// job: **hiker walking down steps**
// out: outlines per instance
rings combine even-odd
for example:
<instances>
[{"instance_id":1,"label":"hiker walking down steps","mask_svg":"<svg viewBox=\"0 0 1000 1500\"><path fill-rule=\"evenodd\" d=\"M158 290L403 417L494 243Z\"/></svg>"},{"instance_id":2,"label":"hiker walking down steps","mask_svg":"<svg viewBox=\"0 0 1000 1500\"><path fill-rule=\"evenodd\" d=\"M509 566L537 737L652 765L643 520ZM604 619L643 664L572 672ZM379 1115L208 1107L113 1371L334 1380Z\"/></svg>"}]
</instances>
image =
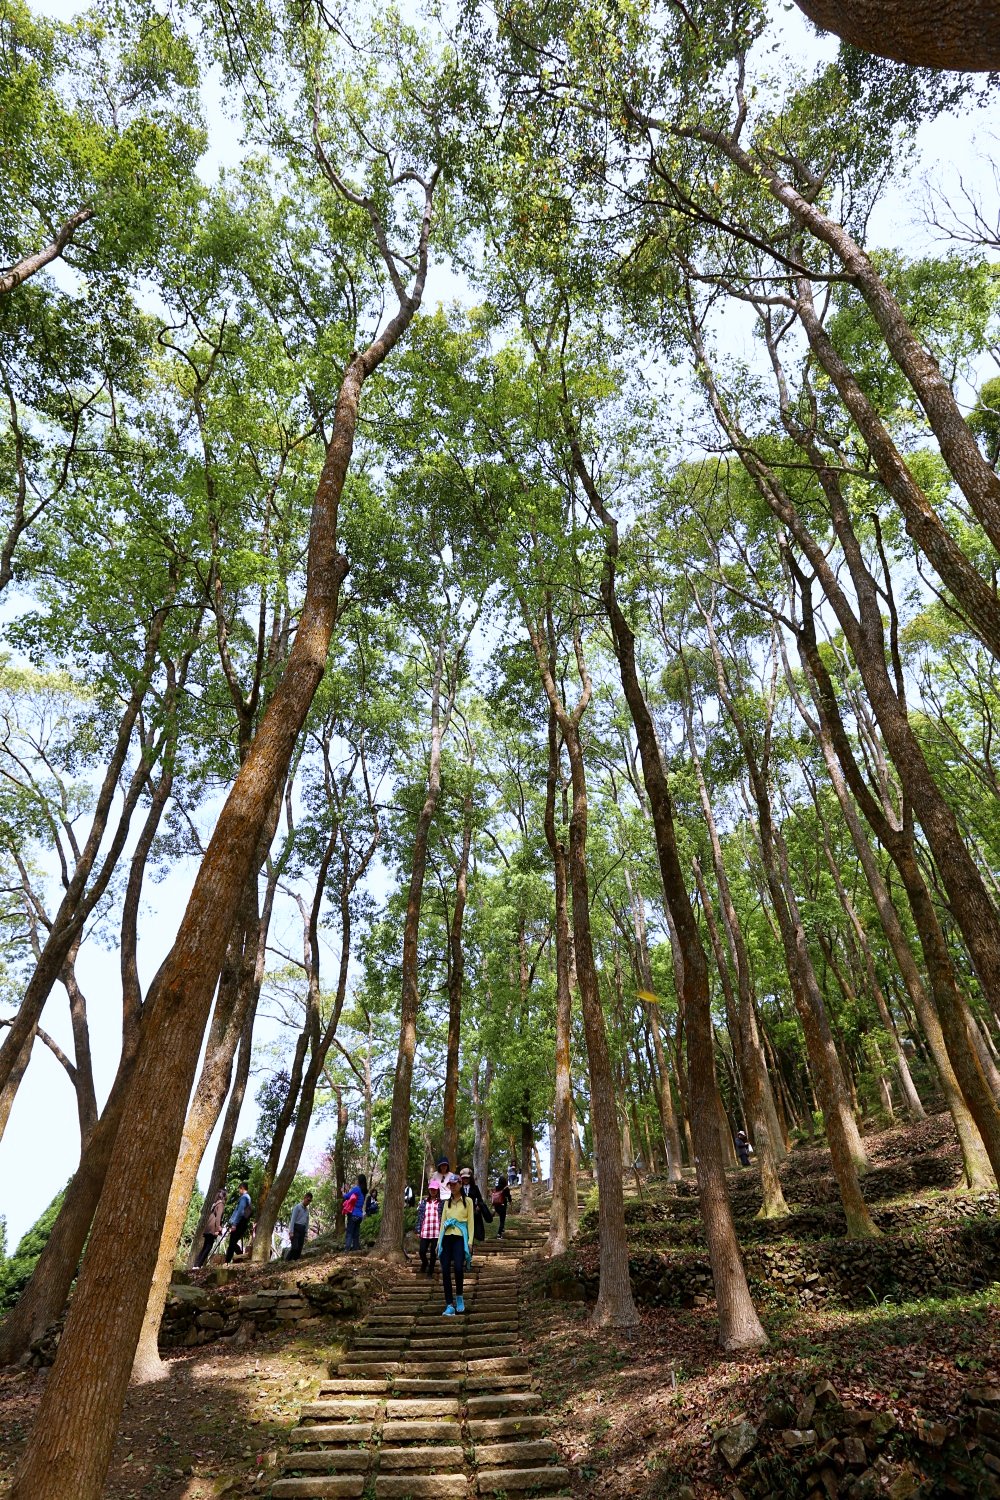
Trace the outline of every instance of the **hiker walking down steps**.
<instances>
[{"instance_id":1,"label":"hiker walking down steps","mask_svg":"<svg viewBox=\"0 0 1000 1500\"><path fill-rule=\"evenodd\" d=\"M493 1222L493 1213L486 1204L481 1191L475 1180L473 1169L464 1166L459 1173L466 1196L472 1203L474 1222L474 1237L477 1242L485 1241L485 1222Z\"/></svg>"},{"instance_id":2,"label":"hiker walking down steps","mask_svg":"<svg viewBox=\"0 0 1000 1500\"><path fill-rule=\"evenodd\" d=\"M435 1176L430 1179L425 1196L419 1204L417 1218L417 1231L419 1239L419 1250L422 1274L433 1277L437 1255L438 1241L441 1226L440 1179Z\"/></svg>"},{"instance_id":3,"label":"hiker walking down steps","mask_svg":"<svg viewBox=\"0 0 1000 1500\"><path fill-rule=\"evenodd\" d=\"M508 1207L511 1203L511 1194L508 1184L502 1175L497 1178L495 1187L491 1194L491 1203L499 1221L499 1225L497 1239L504 1237L505 1221Z\"/></svg>"},{"instance_id":4,"label":"hiker walking down steps","mask_svg":"<svg viewBox=\"0 0 1000 1500\"><path fill-rule=\"evenodd\" d=\"M465 1311L463 1295L465 1269L471 1268L474 1227L473 1207L457 1174L450 1173L441 1188L442 1207L438 1251L441 1264L445 1299L444 1315L451 1316Z\"/></svg>"}]
</instances>

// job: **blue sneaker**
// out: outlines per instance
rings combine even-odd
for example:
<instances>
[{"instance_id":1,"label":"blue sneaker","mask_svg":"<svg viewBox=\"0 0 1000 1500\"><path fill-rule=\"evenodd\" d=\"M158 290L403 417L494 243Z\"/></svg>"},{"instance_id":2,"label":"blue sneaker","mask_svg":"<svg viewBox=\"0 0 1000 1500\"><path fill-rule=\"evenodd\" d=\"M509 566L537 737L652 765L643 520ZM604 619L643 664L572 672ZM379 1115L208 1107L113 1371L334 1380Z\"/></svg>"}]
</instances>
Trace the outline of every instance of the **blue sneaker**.
<instances>
[{"instance_id":1,"label":"blue sneaker","mask_svg":"<svg viewBox=\"0 0 1000 1500\"><path fill-rule=\"evenodd\" d=\"M450 1304L445 1307L443 1311L443 1316L455 1316L455 1308Z\"/></svg>"},{"instance_id":2,"label":"blue sneaker","mask_svg":"<svg viewBox=\"0 0 1000 1500\"><path fill-rule=\"evenodd\" d=\"M458 1313L464 1313L465 1309L464 1298L459 1294L456 1299L455 1310Z\"/></svg>"}]
</instances>

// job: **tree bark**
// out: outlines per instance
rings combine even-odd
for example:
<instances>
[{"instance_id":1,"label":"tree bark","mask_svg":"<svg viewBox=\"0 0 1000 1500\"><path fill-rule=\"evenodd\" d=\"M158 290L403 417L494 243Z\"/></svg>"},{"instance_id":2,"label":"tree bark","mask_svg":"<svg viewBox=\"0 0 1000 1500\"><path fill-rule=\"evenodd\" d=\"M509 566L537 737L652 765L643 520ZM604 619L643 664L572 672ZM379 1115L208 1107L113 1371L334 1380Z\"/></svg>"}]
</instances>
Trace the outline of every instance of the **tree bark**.
<instances>
[{"instance_id":1,"label":"tree bark","mask_svg":"<svg viewBox=\"0 0 1000 1500\"><path fill-rule=\"evenodd\" d=\"M192 1241L188 1262L190 1268L200 1251L209 1215L218 1192L224 1188L250 1073L254 1023L257 1014L253 1009L247 1017L240 1040L235 1073L216 1150L200 1219Z\"/></svg>"},{"instance_id":2,"label":"tree bark","mask_svg":"<svg viewBox=\"0 0 1000 1500\"><path fill-rule=\"evenodd\" d=\"M555 1064L551 1173L552 1183L551 1212L548 1248L550 1256L560 1255L567 1250L575 1228L573 1209L576 1193L572 1140L571 1030L572 1020L572 999L569 970L569 929L566 850L556 825L556 795L561 756L556 715L550 703L548 709L548 755L544 828L553 866L555 922L556 1002Z\"/></svg>"},{"instance_id":3,"label":"tree bark","mask_svg":"<svg viewBox=\"0 0 1000 1500\"><path fill-rule=\"evenodd\" d=\"M95 211L92 205L84 205L66 220L52 240L41 250L23 258L14 265L0 272L0 296L8 295L32 276L61 256L79 228L93 217Z\"/></svg>"},{"instance_id":4,"label":"tree bark","mask_svg":"<svg viewBox=\"0 0 1000 1500\"><path fill-rule=\"evenodd\" d=\"M158 1337L183 1227L206 1145L217 1123L230 1086L234 1057L247 1021L254 1011L264 970L266 935L259 909L257 884L258 872L275 827L280 798L276 797L255 866L242 899L219 982L218 994L198 1083L187 1113L158 1246L157 1257L133 1364L132 1381L138 1385L166 1378L167 1367L159 1356Z\"/></svg>"},{"instance_id":5,"label":"tree bark","mask_svg":"<svg viewBox=\"0 0 1000 1500\"><path fill-rule=\"evenodd\" d=\"M961 71L994 71L1000 69L1000 4L993 0L895 0L888 5L882 0L795 0L801 10L821 29L830 31L862 51L920 67Z\"/></svg>"},{"instance_id":6,"label":"tree bark","mask_svg":"<svg viewBox=\"0 0 1000 1500\"><path fill-rule=\"evenodd\" d=\"M456 873L455 903L448 938L449 953L448 980L449 1013L447 1043L442 1136L444 1155L454 1164L458 1158L458 1138L457 1111L459 1076L459 1051L464 970L463 924L468 890L468 873L472 833L472 792L470 787L463 800L463 827L461 853Z\"/></svg>"},{"instance_id":7,"label":"tree bark","mask_svg":"<svg viewBox=\"0 0 1000 1500\"><path fill-rule=\"evenodd\" d=\"M724 988L735 1061L746 1097L749 1120L760 1171L762 1203L758 1216L763 1219L779 1218L789 1215L778 1171L779 1161L764 1100L759 1042L754 1035L753 1013L748 971L738 973L739 1003L733 997L726 962L709 896L696 858L694 871L717 964Z\"/></svg>"},{"instance_id":8,"label":"tree bark","mask_svg":"<svg viewBox=\"0 0 1000 1500\"><path fill-rule=\"evenodd\" d=\"M559 694L553 670L555 647L550 604L546 598L547 617L544 627L533 615L524 597L520 598L522 616L532 645L541 681L568 754L572 792L568 869L576 968L590 1075L591 1121L599 1174L599 1217L600 1263L598 1298L593 1318L597 1326L633 1327L639 1321L630 1286L628 1247L625 1223L621 1148L609 1048L592 945L589 887L586 860L588 809L586 774L579 725L591 698L592 686L578 633L573 636L581 687L580 696L570 711ZM526 1179L531 1165L522 1160L522 1174Z\"/></svg>"},{"instance_id":9,"label":"tree bark","mask_svg":"<svg viewBox=\"0 0 1000 1500\"><path fill-rule=\"evenodd\" d=\"M441 703L446 651L445 627L441 628L437 639L431 689L431 737L427 784L424 801L416 825L403 936L400 1032L393 1087L389 1143L387 1155L384 1199L374 1253L391 1260L402 1260L403 1204L409 1148L412 1078L416 1044L416 1026L420 1003L418 938L421 906L426 869L429 836L440 793L442 742L450 722L457 684L451 683L444 708Z\"/></svg>"},{"instance_id":10,"label":"tree bark","mask_svg":"<svg viewBox=\"0 0 1000 1500\"><path fill-rule=\"evenodd\" d=\"M601 579L601 595L609 621L623 689L636 733L666 902L676 928L683 957L683 980L688 1028L688 1053L691 1066L691 1121L695 1141L700 1202L712 1267L720 1325L720 1342L727 1351L765 1347L768 1341L751 1299L733 1221L715 1125L715 1092L714 1055L707 967L678 854L671 795L656 733L636 667L634 634L617 601L615 578L619 546L617 522L610 516L583 460L573 429L568 432L575 470L604 529L605 555Z\"/></svg>"}]
</instances>

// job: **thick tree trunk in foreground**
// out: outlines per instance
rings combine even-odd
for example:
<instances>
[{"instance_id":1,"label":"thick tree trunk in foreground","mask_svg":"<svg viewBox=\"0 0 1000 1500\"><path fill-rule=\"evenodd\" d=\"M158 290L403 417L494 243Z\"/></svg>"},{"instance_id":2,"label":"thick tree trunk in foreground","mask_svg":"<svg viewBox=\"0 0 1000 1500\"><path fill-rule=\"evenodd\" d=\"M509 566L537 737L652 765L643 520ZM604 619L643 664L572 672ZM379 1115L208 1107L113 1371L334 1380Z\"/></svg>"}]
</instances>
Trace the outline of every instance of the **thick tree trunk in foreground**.
<instances>
[{"instance_id":1,"label":"thick tree trunk in foreground","mask_svg":"<svg viewBox=\"0 0 1000 1500\"><path fill-rule=\"evenodd\" d=\"M860 50L915 66L958 71L992 71L1000 69L1000 3L996 0L888 0L795 0L801 10L821 29L830 31Z\"/></svg>"},{"instance_id":2,"label":"thick tree trunk in foreground","mask_svg":"<svg viewBox=\"0 0 1000 1500\"><path fill-rule=\"evenodd\" d=\"M135 1383L146 1383L165 1378L169 1370L158 1351L159 1332L183 1228L201 1161L228 1094L234 1060L248 1017L253 1014L264 971L266 935L258 908L257 876L277 821L279 798L275 798L255 866L243 898L221 976L200 1076L187 1113L161 1233L157 1258L133 1365L132 1378Z\"/></svg>"},{"instance_id":3,"label":"thick tree trunk in foreground","mask_svg":"<svg viewBox=\"0 0 1000 1500\"><path fill-rule=\"evenodd\" d=\"M294 644L249 753L222 808L173 945L153 984L127 1102L67 1324L28 1445L14 1479L10 1500L99 1500L109 1464L157 1256L157 1235L123 1236L123 1223L162 1224L203 1035L238 903L249 879L268 811L287 774L298 736L324 671L346 565L337 548L337 514L353 449L361 386L404 333L418 307L426 271L432 185L428 190L416 287L372 345L351 357L341 384L331 437L312 509L305 596Z\"/></svg>"}]
</instances>

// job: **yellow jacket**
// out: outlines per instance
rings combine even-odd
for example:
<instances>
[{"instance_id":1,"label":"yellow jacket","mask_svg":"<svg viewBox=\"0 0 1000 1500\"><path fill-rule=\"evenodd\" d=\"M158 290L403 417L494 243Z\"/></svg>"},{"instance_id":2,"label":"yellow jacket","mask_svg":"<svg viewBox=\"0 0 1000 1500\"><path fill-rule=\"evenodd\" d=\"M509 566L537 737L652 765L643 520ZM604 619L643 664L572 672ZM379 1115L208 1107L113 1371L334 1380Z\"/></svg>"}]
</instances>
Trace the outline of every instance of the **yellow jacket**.
<instances>
[{"instance_id":1,"label":"yellow jacket","mask_svg":"<svg viewBox=\"0 0 1000 1500\"><path fill-rule=\"evenodd\" d=\"M463 1203L460 1191L455 1189L451 1200L441 1205L442 1236L462 1235L462 1225L465 1226L467 1245L471 1245L474 1232L474 1220L473 1205L470 1196ZM449 1223L453 1219L457 1223Z\"/></svg>"}]
</instances>

